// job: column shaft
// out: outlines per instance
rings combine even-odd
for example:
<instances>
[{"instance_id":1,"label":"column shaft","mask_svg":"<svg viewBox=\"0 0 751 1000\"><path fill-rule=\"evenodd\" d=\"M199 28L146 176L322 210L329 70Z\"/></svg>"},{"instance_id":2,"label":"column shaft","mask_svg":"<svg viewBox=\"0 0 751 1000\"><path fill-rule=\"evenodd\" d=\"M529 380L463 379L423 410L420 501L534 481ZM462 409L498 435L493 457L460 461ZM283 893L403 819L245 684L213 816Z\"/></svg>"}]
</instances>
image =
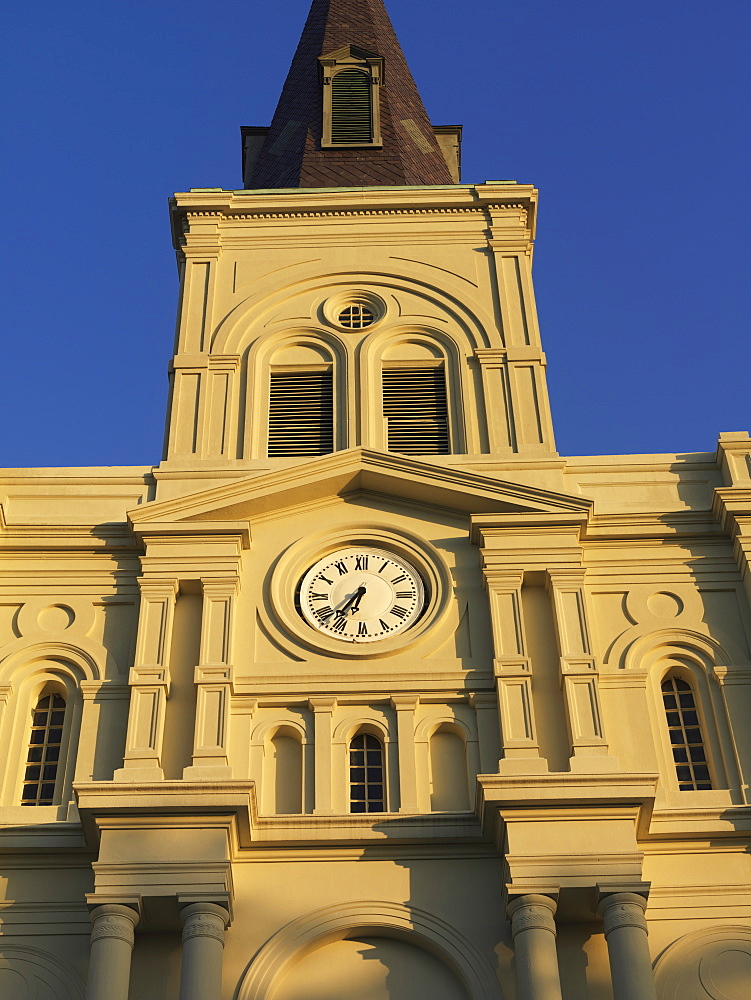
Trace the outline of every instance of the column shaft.
<instances>
[{"instance_id":1,"label":"column shaft","mask_svg":"<svg viewBox=\"0 0 751 1000\"><path fill-rule=\"evenodd\" d=\"M183 908L180 913L184 922L182 938L182 956L179 1000L221 1000L222 984L222 968L225 928L229 915L225 908L211 903L193 903Z\"/></svg>"},{"instance_id":2,"label":"column shaft","mask_svg":"<svg viewBox=\"0 0 751 1000\"><path fill-rule=\"evenodd\" d=\"M515 899L509 904L508 911L512 921L517 985L517 1000L562 1000L556 945L556 930L554 918L557 903L551 897L531 894Z\"/></svg>"},{"instance_id":3,"label":"column shaft","mask_svg":"<svg viewBox=\"0 0 751 1000\"><path fill-rule=\"evenodd\" d=\"M646 920L644 914L647 899L634 893L616 893L605 897L600 903L599 911L603 918L611 971L614 1000L657 1000L648 941Z\"/></svg>"},{"instance_id":4,"label":"column shaft","mask_svg":"<svg viewBox=\"0 0 751 1000\"><path fill-rule=\"evenodd\" d=\"M116 904L107 904L96 907L90 914L93 925L86 1000L128 1000L132 951L134 943L134 928L140 918L136 910L128 906Z\"/></svg>"}]
</instances>

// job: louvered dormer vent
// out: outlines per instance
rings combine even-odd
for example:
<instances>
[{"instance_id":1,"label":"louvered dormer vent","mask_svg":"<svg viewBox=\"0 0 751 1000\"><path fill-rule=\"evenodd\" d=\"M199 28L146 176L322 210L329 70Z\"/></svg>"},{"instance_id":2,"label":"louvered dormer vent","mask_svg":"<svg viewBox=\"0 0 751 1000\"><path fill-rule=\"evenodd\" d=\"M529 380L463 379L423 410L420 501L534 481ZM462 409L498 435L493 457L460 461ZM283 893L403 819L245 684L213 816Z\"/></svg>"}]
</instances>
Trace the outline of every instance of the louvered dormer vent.
<instances>
[{"instance_id":1,"label":"louvered dormer vent","mask_svg":"<svg viewBox=\"0 0 751 1000\"><path fill-rule=\"evenodd\" d=\"M331 142L335 144L348 144L371 143L373 139L372 88L370 76L358 70L342 70L333 77L331 85Z\"/></svg>"},{"instance_id":2,"label":"louvered dormer vent","mask_svg":"<svg viewBox=\"0 0 751 1000\"><path fill-rule=\"evenodd\" d=\"M331 368L273 371L270 375L270 391L268 453L269 457L312 456L327 454L333 451L333 373Z\"/></svg>"},{"instance_id":3,"label":"louvered dormer vent","mask_svg":"<svg viewBox=\"0 0 751 1000\"><path fill-rule=\"evenodd\" d=\"M405 454L450 454L450 441L445 371L443 365L427 367L403 367L383 368L383 411L387 422L388 440L388 450Z\"/></svg>"}]
</instances>

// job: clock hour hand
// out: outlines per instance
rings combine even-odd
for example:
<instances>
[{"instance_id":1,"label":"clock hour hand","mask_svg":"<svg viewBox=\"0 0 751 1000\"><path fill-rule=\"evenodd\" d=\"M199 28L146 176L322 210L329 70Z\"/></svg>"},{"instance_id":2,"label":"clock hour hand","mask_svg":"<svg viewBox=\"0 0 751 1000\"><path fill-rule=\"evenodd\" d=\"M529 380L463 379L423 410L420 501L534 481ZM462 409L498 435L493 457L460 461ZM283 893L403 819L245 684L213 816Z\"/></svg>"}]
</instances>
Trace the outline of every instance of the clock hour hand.
<instances>
[{"instance_id":1,"label":"clock hour hand","mask_svg":"<svg viewBox=\"0 0 751 1000\"><path fill-rule=\"evenodd\" d=\"M359 609L359 605L361 601L362 597L366 592L366 588L362 585L358 590L356 594L356 599L352 605L350 609L350 613L353 614Z\"/></svg>"},{"instance_id":2,"label":"clock hour hand","mask_svg":"<svg viewBox=\"0 0 751 1000\"><path fill-rule=\"evenodd\" d=\"M345 603L341 608L336 609L336 613L343 617L356 599L359 605L359 601L365 592L365 589L362 585Z\"/></svg>"}]
</instances>

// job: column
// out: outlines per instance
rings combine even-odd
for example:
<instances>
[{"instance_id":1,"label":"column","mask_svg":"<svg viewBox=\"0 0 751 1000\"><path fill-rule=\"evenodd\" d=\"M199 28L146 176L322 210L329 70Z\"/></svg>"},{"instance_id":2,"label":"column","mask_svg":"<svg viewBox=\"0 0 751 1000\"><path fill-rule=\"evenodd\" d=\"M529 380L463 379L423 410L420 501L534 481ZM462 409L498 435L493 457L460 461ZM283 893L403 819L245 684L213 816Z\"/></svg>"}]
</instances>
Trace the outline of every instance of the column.
<instances>
[{"instance_id":1,"label":"column","mask_svg":"<svg viewBox=\"0 0 751 1000\"><path fill-rule=\"evenodd\" d=\"M498 693L503 757L499 765L500 773L534 773L547 771L547 762L540 755L535 724L532 691L531 663L527 654L522 607L522 590L523 574L522 569L502 571L493 568L490 562L493 553L483 550L486 587L489 594L495 653L494 666Z\"/></svg>"},{"instance_id":2,"label":"column","mask_svg":"<svg viewBox=\"0 0 751 1000\"><path fill-rule=\"evenodd\" d=\"M178 591L178 580L154 580L142 579L140 583L141 599L135 662L128 679L131 689L124 767L115 772L114 779L120 781L151 781L162 780L164 776L161 760L166 704L170 683L168 666L175 604Z\"/></svg>"},{"instance_id":3,"label":"column","mask_svg":"<svg viewBox=\"0 0 751 1000\"><path fill-rule=\"evenodd\" d=\"M597 909L603 920L611 970L614 1000L657 1000L647 933L647 924L644 914L647 903L645 896L625 892L604 896Z\"/></svg>"},{"instance_id":4,"label":"column","mask_svg":"<svg viewBox=\"0 0 751 1000\"><path fill-rule=\"evenodd\" d=\"M419 695L398 695L391 698L391 703L397 714L397 738L399 769L400 803L399 812L404 813L418 813L415 735L415 711L419 701Z\"/></svg>"},{"instance_id":5,"label":"column","mask_svg":"<svg viewBox=\"0 0 751 1000\"><path fill-rule=\"evenodd\" d=\"M548 569L548 585L551 592L559 655L561 681L564 697L571 750L571 771L592 772L617 769L617 760L610 756L607 742L605 738L600 706L598 668L593 654L584 586L585 568L580 566L554 568Z\"/></svg>"},{"instance_id":6,"label":"column","mask_svg":"<svg viewBox=\"0 0 751 1000\"><path fill-rule=\"evenodd\" d=\"M550 896L531 894L513 899L508 905L507 912L511 918L515 957L517 988L517 1000L562 1000L556 945L556 927L554 917L557 907L556 901Z\"/></svg>"},{"instance_id":7,"label":"column","mask_svg":"<svg viewBox=\"0 0 751 1000\"><path fill-rule=\"evenodd\" d=\"M221 1000L222 986L222 968L225 928L229 920L229 913L226 908L209 902L196 902L183 907L180 912L183 922L181 971L179 1000Z\"/></svg>"},{"instance_id":8,"label":"column","mask_svg":"<svg viewBox=\"0 0 751 1000\"><path fill-rule=\"evenodd\" d=\"M96 907L90 914L93 925L86 1000L128 1000L132 951L134 943L134 929L139 920L139 915L136 909L126 905L116 904L105 904Z\"/></svg>"},{"instance_id":9,"label":"column","mask_svg":"<svg viewBox=\"0 0 751 1000\"><path fill-rule=\"evenodd\" d=\"M239 576L226 577L202 579L203 605L200 650L200 662L195 669L196 695L196 715L192 764L183 770L184 779L227 779L233 777L228 758L228 727L231 691L232 668L231 664L235 601L239 590Z\"/></svg>"},{"instance_id":10,"label":"column","mask_svg":"<svg viewBox=\"0 0 751 1000\"><path fill-rule=\"evenodd\" d=\"M314 814L333 814L332 781L332 722L333 712L337 703L335 698L315 697L309 700L309 705L314 714L315 772Z\"/></svg>"}]
</instances>

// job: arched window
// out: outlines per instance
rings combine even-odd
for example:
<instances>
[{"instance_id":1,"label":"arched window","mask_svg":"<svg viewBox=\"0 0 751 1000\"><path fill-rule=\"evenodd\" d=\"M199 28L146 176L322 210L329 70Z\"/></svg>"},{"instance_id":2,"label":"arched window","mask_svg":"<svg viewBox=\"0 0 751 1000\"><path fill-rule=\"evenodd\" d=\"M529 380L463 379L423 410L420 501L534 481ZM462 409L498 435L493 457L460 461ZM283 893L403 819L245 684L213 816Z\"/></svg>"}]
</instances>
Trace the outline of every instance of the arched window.
<instances>
[{"instance_id":1,"label":"arched window","mask_svg":"<svg viewBox=\"0 0 751 1000\"><path fill-rule=\"evenodd\" d=\"M704 740L699 719L693 690L688 682L675 675L670 675L663 681L661 688L675 766L680 790L708 790L712 787Z\"/></svg>"},{"instance_id":2,"label":"arched window","mask_svg":"<svg viewBox=\"0 0 751 1000\"><path fill-rule=\"evenodd\" d=\"M469 809L469 798L466 745L464 739L451 729L441 726L430 739L431 811L464 811Z\"/></svg>"},{"instance_id":3,"label":"arched window","mask_svg":"<svg viewBox=\"0 0 751 1000\"><path fill-rule=\"evenodd\" d=\"M22 796L22 805L41 806L54 804L65 718L66 704L65 699L59 694L49 694L39 699L33 713Z\"/></svg>"},{"instance_id":4,"label":"arched window","mask_svg":"<svg viewBox=\"0 0 751 1000\"><path fill-rule=\"evenodd\" d=\"M383 369L383 413L386 421L388 450L408 454L449 454L451 450L445 364L440 362L436 364L398 365L385 365Z\"/></svg>"},{"instance_id":5,"label":"arched window","mask_svg":"<svg viewBox=\"0 0 751 1000\"><path fill-rule=\"evenodd\" d=\"M370 144L373 140L373 100L370 74L357 69L347 69L336 73L331 82L331 143L348 145L359 144Z\"/></svg>"},{"instance_id":6,"label":"arched window","mask_svg":"<svg viewBox=\"0 0 751 1000\"><path fill-rule=\"evenodd\" d=\"M355 736L350 743L350 813L384 812L386 808L384 758L382 742L375 736L361 733Z\"/></svg>"}]
</instances>

